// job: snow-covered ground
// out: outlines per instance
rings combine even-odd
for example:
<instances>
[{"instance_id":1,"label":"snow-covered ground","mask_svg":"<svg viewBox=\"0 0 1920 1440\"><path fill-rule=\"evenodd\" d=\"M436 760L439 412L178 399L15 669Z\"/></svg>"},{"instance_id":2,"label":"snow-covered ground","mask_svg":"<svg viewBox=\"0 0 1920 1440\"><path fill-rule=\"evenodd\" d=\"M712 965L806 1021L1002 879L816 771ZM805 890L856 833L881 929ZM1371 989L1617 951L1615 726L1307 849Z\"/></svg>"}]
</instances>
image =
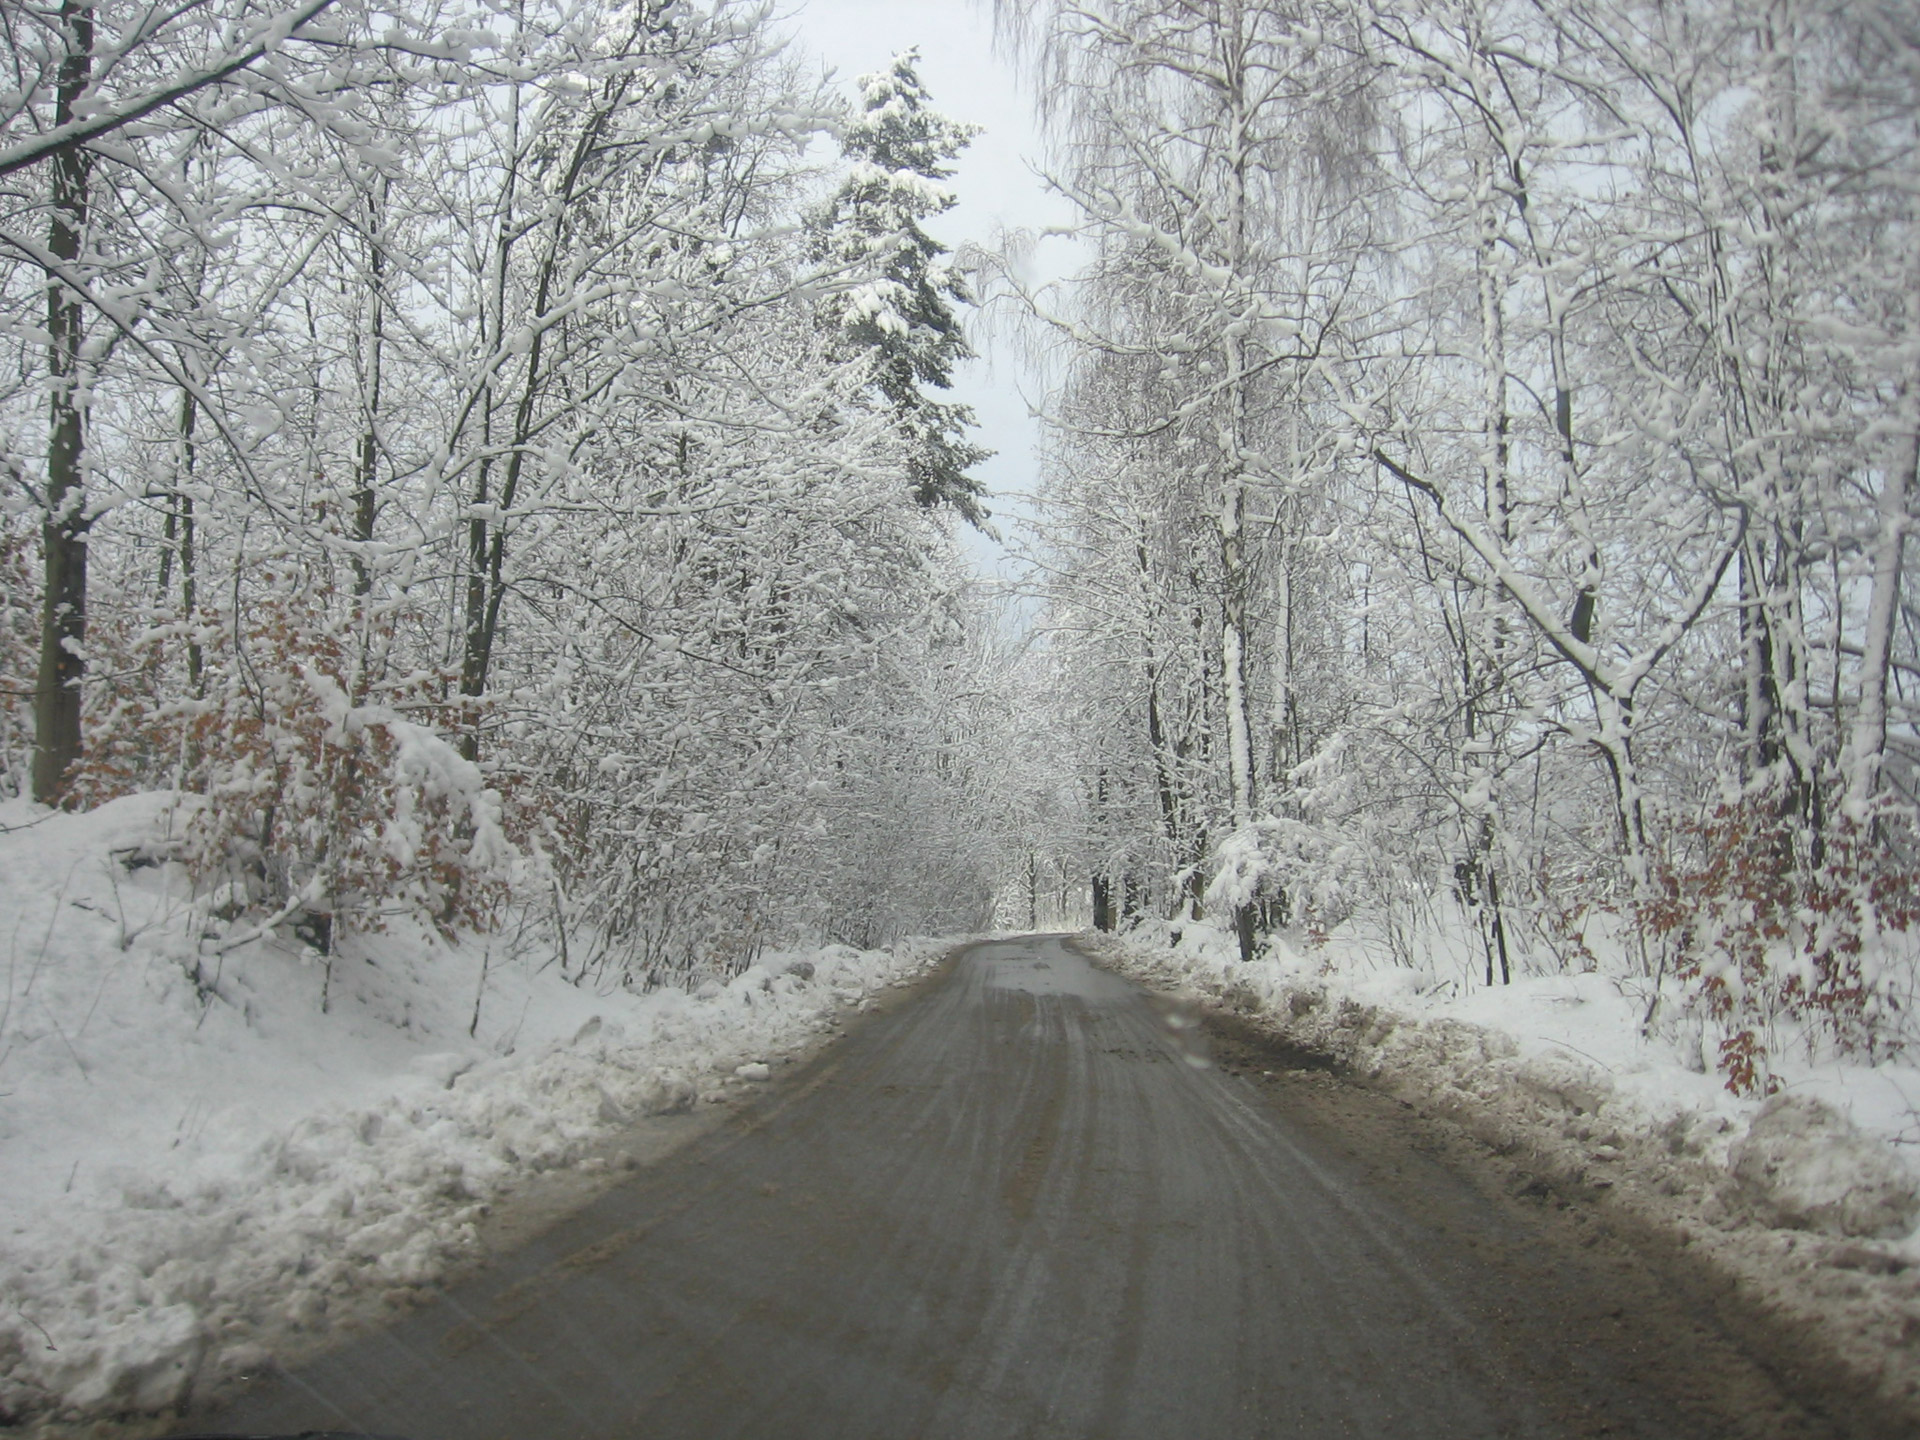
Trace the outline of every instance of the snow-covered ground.
<instances>
[{"instance_id":1,"label":"snow-covered ground","mask_svg":"<svg viewBox=\"0 0 1920 1440\"><path fill-rule=\"evenodd\" d=\"M838 947L767 956L732 981L646 994L579 987L562 978L550 949L506 935L449 946L415 930L373 937L334 962L326 1013L321 1012L322 963L290 934L248 941L244 920L221 939L175 864L148 862L177 816L167 795L140 795L72 816L18 802L0 804L0 942L6 945L0 1033L0 1426L166 1410L203 1386L258 1364L269 1348L324 1332L332 1315L358 1300L421 1285L473 1253L476 1220L531 1172L602 1164L595 1143L638 1117L683 1111L749 1087L880 990L927 969L950 946L921 940L870 953Z\"/></svg>"},{"instance_id":2,"label":"snow-covered ground","mask_svg":"<svg viewBox=\"0 0 1920 1440\"><path fill-rule=\"evenodd\" d=\"M1233 937L1202 923L1146 925L1124 938L1087 934L1082 943L1112 966L1151 985L1232 1010L1445 1121L1541 1178L1653 1223L1734 1276L1748 1302L1815 1325L1842 1357L1896 1404L1920 1412L1920 1175L1914 1162L1920 1140L1920 1067L1777 1061L1784 1088L1769 1101L1735 1099L1701 1063L1699 1034L1669 1024L1642 1038L1648 991L1595 973L1538 976L1491 988L1377 961L1351 941L1303 951L1276 939L1250 965L1240 962Z\"/></svg>"},{"instance_id":3,"label":"snow-covered ground","mask_svg":"<svg viewBox=\"0 0 1920 1440\"><path fill-rule=\"evenodd\" d=\"M535 1172L597 1167L604 1140L633 1122L745 1090L834 1027L838 1014L923 971L953 943L907 942L881 953L834 948L768 956L729 983L641 994L570 984L545 945L507 934L451 946L412 930L371 938L335 963L323 1014L323 965L290 934L250 940L244 920L219 936L157 843L178 820L165 795L141 795L78 816L0 804L0 942L7 946L0 1000L0 1425L160 1411L283 1346L321 1335L357 1302L418 1287L472 1255L480 1216ZM1142 979L1237 1009L1440 1117L1556 1184L1578 1187L1674 1231L1740 1279L1754 1301L1821 1324L1839 1352L1904 1404L1920 1401L1920 1184L1920 1067L1779 1062L1787 1088L1770 1103L1735 1099L1701 1063L1699 1037L1671 1024L1642 1039L1646 992L1595 973L1537 976L1490 988L1374 961L1352 944L1302 952L1279 943L1251 966L1238 962L1230 936L1190 923L1088 940L1109 962Z\"/></svg>"}]
</instances>

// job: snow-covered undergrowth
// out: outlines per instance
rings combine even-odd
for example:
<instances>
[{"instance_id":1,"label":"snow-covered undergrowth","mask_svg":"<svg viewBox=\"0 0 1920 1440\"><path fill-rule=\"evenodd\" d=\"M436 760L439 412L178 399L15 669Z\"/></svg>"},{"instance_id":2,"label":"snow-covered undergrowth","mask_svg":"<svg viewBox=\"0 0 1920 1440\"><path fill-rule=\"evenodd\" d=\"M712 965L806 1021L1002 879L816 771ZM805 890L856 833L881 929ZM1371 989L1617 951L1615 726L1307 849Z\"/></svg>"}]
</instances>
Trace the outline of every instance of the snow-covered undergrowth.
<instances>
[{"instance_id":1,"label":"snow-covered undergrowth","mask_svg":"<svg viewBox=\"0 0 1920 1440\"><path fill-rule=\"evenodd\" d=\"M1598 973L1534 976L1500 987L1468 986L1430 972L1377 963L1360 947L1336 938L1322 949L1301 951L1276 938L1252 963L1240 962L1234 937L1202 923L1145 925L1125 937L1083 936L1090 951L1134 978L1231 1011L1459 1129L1546 1183L1627 1209L1733 1275L1748 1301L1811 1324L1892 1403L1920 1412L1920 1166L1920 1069L1910 1064L1779 1063L1784 1088L1769 1100L1735 1098L1700 1063L1698 1035L1642 1032L1646 996Z\"/></svg>"},{"instance_id":2,"label":"snow-covered undergrowth","mask_svg":"<svg viewBox=\"0 0 1920 1440\"><path fill-rule=\"evenodd\" d=\"M290 933L249 940L249 923L212 921L159 841L176 820L166 795L139 795L71 816L11 801L0 808L0 942L6 946L0 1046L0 1425L165 1410L216 1380L259 1363L267 1346L321 1332L344 1303L423 1284L472 1253L475 1219L530 1171L600 1163L594 1145L632 1118L681 1110L754 1079L832 1024L837 1011L928 967L948 945L918 940L867 953L836 947L765 956L743 974L695 990L596 993L565 981L549 950L505 933L449 945L415 929L358 939L333 963L326 1013L320 1008L325 965Z\"/></svg>"}]
</instances>

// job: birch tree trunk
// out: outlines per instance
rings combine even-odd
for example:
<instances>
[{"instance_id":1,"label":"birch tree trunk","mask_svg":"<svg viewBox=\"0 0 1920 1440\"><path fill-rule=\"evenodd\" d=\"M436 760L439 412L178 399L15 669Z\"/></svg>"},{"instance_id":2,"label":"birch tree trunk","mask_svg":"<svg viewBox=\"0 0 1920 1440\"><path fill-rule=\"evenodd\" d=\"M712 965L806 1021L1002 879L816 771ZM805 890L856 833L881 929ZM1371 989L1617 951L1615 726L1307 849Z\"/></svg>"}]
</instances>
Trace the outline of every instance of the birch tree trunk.
<instances>
[{"instance_id":1,"label":"birch tree trunk","mask_svg":"<svg viewBox=\"0 0 1920 1440\"><path fill-rule=\"evenodd\" d=\"M1881 484L1877 506L1879 525L1871 551L1872 577L1859 672L1859 694L1843 764L1846 785L1845 800L1850 807L1864 807L1877 792L1887 741L1887 686L1895 624L1900 611L1904 543L1911 524L1909 505L1920 462L1920 433L1909 416L1907 429Z\"/></svg>"}]
</instances>

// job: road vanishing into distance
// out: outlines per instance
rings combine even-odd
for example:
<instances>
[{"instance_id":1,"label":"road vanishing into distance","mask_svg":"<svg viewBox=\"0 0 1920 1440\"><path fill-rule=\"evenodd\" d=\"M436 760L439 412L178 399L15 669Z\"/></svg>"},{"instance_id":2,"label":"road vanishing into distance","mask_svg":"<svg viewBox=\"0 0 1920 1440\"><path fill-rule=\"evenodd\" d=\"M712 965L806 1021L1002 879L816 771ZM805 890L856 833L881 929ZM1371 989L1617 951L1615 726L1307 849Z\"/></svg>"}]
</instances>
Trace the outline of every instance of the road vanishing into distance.
<instances>
[{"instance_id":1,"label":"road vanishing into distance","mask_svg":"<svg viewBox=\"0 0 1920 1440\"><path fill-rule=\"evenodd\" d=\"M277 1373L193 1425L232 1434L349 1429L416 1440L990 1440L1048 1436L1179 1440L1561 1436L1819 1436L1881 1433L1787 1361L1764 1362L1723 1326L1711 1298L1540 1189L1493 1182L1403 1106L1210 1025L1090 964L1065 940L1042 937L976 945L702 1135L386 1330L367 1334L293 1373Z\"/></svg>"}]
</instances>

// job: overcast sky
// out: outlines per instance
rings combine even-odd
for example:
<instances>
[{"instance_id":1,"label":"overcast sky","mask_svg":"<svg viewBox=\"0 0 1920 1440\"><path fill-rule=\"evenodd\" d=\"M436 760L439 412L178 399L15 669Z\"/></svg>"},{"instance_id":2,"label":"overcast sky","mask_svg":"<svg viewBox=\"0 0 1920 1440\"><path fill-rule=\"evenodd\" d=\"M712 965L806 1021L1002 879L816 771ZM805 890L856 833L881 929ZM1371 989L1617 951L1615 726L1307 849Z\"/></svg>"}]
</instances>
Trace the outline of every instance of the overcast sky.
<instances>
[{"instance_id":1,"label":"overcast sky","mask_svg":"<svg viewBox=\"0 0 1920 1440\"><path fill-rule=\"evenodd\" d=\"M834 71L849 94L858 75L882 69L896 54L917 45L921 54L920 75L935 105L950 116L985 127L956 165L951 185L960 200L956 208L927 225L930 233L953 248L969 242L993 248L1004 231L1067 224L1073 215L1063 201L1046 193L1032 169L1042 152L1030 96L1011 61L994 51L989 0L792 0L782 29ZM983 333L973 335L982 358L957 375L954 397L974 406L981 422L979 441L999 453L977 471L992 490L1008 496L1030 490L1033 480L1032 448L1038 433L1021 393L1022 379L1010 345ZM968 549L987 570L995 567L997 548L968 540ZM996 515L1007 515L1014 505L1006 498L989 502Z\"/></svg>"}]
</instances>

